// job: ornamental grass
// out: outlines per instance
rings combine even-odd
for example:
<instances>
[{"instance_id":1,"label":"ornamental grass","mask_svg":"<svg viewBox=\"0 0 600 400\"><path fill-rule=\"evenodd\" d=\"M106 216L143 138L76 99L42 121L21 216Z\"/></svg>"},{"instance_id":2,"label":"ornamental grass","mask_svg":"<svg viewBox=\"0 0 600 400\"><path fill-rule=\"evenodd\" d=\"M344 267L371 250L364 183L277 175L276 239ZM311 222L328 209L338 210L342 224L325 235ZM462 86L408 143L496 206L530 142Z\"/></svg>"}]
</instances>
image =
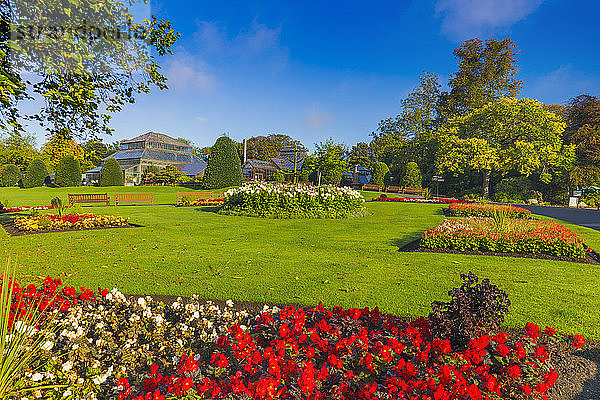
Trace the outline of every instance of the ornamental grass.
<instances>
[{"instance_id":1,"label":"ornamental grass","mask_svg":"<svg viewBox=\"0 0 600 400\"><path fill-rule=\"evenodd\" d=\"M520 207L506 205L486 204L462 204L456 203L454 204L450 204L446 210L450 216L461 217L467 217L471 216L478 217L494 217L495 214L501 213L505 214L507 218L518 218L522 219L531 218L531 211Z\"/></svg>"},{"instance_id":2,"label":"ornamental grass","mask_svg":"<svg viewBox=\"0 0 600 400\"><path fill-rule=\"evenodd\" d=\"M530 220L503 218L497 214L492 218L473 217L454 219L446 219L439 225L426 231L422 234L420 243L421 247L435 249L450 249L462 251L477 251L490 252L542 254L559 257L565 257L583 260L592 249L586 245L584 239L564 226L553 221Z\"/></svg>"}]
</instances>

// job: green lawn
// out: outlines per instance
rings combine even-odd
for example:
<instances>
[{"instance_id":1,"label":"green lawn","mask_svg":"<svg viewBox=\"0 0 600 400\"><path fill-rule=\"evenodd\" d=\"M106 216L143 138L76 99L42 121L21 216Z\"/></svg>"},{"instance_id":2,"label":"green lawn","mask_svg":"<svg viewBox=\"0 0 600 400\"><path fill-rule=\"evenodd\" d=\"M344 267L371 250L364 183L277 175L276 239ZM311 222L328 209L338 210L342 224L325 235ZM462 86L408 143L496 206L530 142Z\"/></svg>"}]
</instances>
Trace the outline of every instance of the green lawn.
<instances>
[{"instance_id":1,"label":"green lawn","mask_svg":"<svg viewBox=\"0 0 600 400\"><path fill-rule=\"evenodd\" d=\"M447 291L460 284L459 272L472 271L481 277L487 277L509 293L512 304L508 325L521 326L527 321L553 326L569 333L581 333L600 339L596 326L600 325L599 267L594 265L532 259L424 253L398 253L399 248L442 219L441 206L433 205L393 203L366 203L373 214L367 217L341 220L272 220L218 215L206 209L173 207L175 192L189 189L165 187L147 188L111 188L107 191L154 191L157 206L83 207L83 211L127 216L141 227L9 237L0 229L1 251L18 259L20 275L27 281L48 275L61 278L67 285L110 288L117 286L126 294L153 294L190 295L195 293L206 299L228 299L275 303L315 304L321 300L326 306L363 307L378 307L383 311L399 315L427 315L431 301L447 299ZM65 200L67 192L106 191L98 188L76 189L32 189L0 188L0 201L8 199L11 206L49 204L49 200L57 195ZM584 236L593 248L600 248L600 232L577 226L569 227Z\"/></svg>"}]
</instances>

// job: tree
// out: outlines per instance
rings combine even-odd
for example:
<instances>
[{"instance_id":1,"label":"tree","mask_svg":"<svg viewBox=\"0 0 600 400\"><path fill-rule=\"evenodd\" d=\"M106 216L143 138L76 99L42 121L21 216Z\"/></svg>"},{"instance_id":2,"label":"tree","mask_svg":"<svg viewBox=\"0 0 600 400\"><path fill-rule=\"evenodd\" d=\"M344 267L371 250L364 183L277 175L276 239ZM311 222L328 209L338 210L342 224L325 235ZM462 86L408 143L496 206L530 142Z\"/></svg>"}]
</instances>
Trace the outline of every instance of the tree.
<instances>
[{"instance_id":1,"label":"tree","mask_svg":"<svg viewBox=\"0 0 600 400\"><path fill-rule=\"evenodd\" d=\"M580 95L569 100L569 101L566 107L565 116L567 124L565 131L565 138L568 143L575 143L577 140L577 132L586 125L592 127L600 125L600 99L590 95Z\"/></svg>"},{"instance_id":2,"label":"tree","mask_svg":"<svg viewBox=\"0 0 600 400\"><path fill-rule=\"evenodd\" d=\"M147 183L156 183L171 184L185 181L187 179L186 175L181 172L176 167L169 165L164 168L159 170L153 174L153 176L148 175Z\"/></svg>"},{"instance_id":3,"label":"tree","mask_svg":"<svg viewBox=\"0 0 600 400\"><path fill-rule=\"evenodd\" d=\"M16 165L12 164L8 164L3 167L2 172L2 186L7 187L12 187L16 185L21 181L22 177L22 173Z\"/></svg>"},{"instance_id":4,"label":"tree","mask_svg":"<svg viewBox=\"0 0 600 400\"><path fill-rule=\"evenodd\" d=\"M79 160L72 155L65 155L59 162L55 169L55 174L54 181L56 185L63 187L67 187L78 186L81 184L82 178L81 170Z\"/></svg>"},{"instance_id":5,"label":"tree","mask_svg":"<svg viewBox=\"0 0 600 400\"><path fill-rule=\"evenodd\" d=\"M70 155L77 159L81 165L84 160L84 151L68 132L68 131L62 131L51 135L50 140L42 146L42 157L45 161L51 172L54 172L58 164L65 156Z\"/></svg>"},{"instance_id":6,"label":"tree","mask_svg":"<svg viewBox=\"0 0 600 400\"><path fill-rule=\"evenodd\" d=\"M563 145L561 135L566 125L559 116L545 110L537 100L505 98L474 111L465 116L458 116L451 119L440 129L440 134L444 136L441 154L438 164L440 170L463 174L468 169L479 171L482 175L482 196L488 197L491 172L505 173L511 169L526 176L537 172L543 182L549 182L552 178L552 172L557 169L569 169L574 159L574 145Z\"/></svg>"},{"instance_id":7,"label":"tree","mask_svg":"<svg viewBox=\"0 0 600 400\"><path fill-rule=\"evenodd\" d=\"M332 138L330 138L324 142L316 144L315 161L315 166L321 177L323 182L332 185L339 185L342 179L343 173L347 171L349 167L348 161L342 158L342 157L346 150L343 143L335 143Z\"/></svg>"},{"instance_id":8,"label":"tree","mask_svg":"<svg viewBox=\"0 0 600 400\"><path fill-rule=\"evenodd\" d=\"M349 153L347 158L350 165L359 165L367 168L371 170L375 161L375 157L371 148L368 144L363 142L360 142L353 146Z\"/></svg>"},{"instance_id":9,"label":"tree","mask_svg":"<svg viewBox=\"0 0 600 400\"><path fill-rule=\"evenodd\" d=\"M406 173L404 177L403 182L404 186L418 188L422 188L422 179L421 172L417 163L413 162L408 162L406 169Z\"/></svg>"},{"instance_id":10,"label":"tree","mask_svg":"<svg viewBox=\"0 0 600 400\"><path fill-rule=\"evenodd\" d=\"M285 175L282 171L278 170L276 170L273 174L273 180L276 182L284 182L285 180Z\"/></svg>"},{"instance_id":11,"label":"tree","mask_svg":"<svg viewBox=\"0 0 600 400\"><path fill-rule=\"evenodd\" d=\"M2 2L1 11L3 18L1 43L7 43L10 49L9 68L0 69L0 82L12 89L6 101L1 102L2 114L6 115L15 108L15 102L38 97L45 100L40 110L24 117L36 120L51 133L66 131L80 137L101 132L109 134L111 130L109 123L113 113L121 111L124 104L133 103L138 93L148 93L153 85L164 90L166 78L161 73L154 54L161 56L169 53L179 34L172 30L169 21L157 20L154 16L137 23L127 7L143 2L136 0L126 3L115 0L107 0L101 3L90 0L65 2L60 0L29 0L25 2ZM39 80L32 82L22 79L20 71L39 76ZM22 24L22 21L35 21L37 30ZM7 63L8 50L0 48L2 59ZM10 123L12 118L5 118L3 122ZM30 92L39 95L26 97Z\"/></svg>"},{"instance_id":12,"label":"tree","mask_svg":"<svg viewBox=\"0 0 600 400\"><path fill-rule=\"evenodd\" d=\"M518 69L516 56L518 52L515 44L510 38L502 39L489 38L485 42L478 38L466 40L459 48L454 50L454 55L458 60L458 70L449 81L450 92L442 94L440 102L442 116L449 118L458 115L466 115L475 110L505 97L514 97L519 94L522 87L522 81L517 80Z\"/></svg>"},{"instance_id":13,"label":"tree","mask_svg":"<svg viewBox=\"0 0 600 400\"><path fill-rule=\"evenodd\" d=\"M290 136L283 134L270 134L267 136L257 136L249 138L246 142L246 153L247 159L255 159L267 161L278 156L280 152L283 148L290 147L297 145L301 146L300 142L291 138ZM243 158L243 143L239 143L238 146L240 158Z\"/></svg>"},{"instance_id":14,"label":"tree","mask_svg":"<svg viewBox=\"0 0 600 400\"><path fill-rule=\"evenodd\" d=\"M211 150L211 154L208 163L203 180L203 187L206 189L216 189L234 186L239 186L243 182L243 178L240 159L234 142L229 138L225 136L221 136L216 141Z\"/></svg>"},{"instance_id":15,"label":"tree","mask_svg":"<svg viewBox=\"0 0 600 400\"><path fill-rule=\"evenodd\" d=\"M33 160L27 168L23 182L24 188L31 188L38 187L42 186L48 177L48 172L47 168L45 164L42 160L38 158Z\"/></svg>"},{"instance_id":16,"label":"tree","mask_svg":"<svg viewBox=\"0 0 600 400\"><path fill-rule=\"evenodd\" d=\"M100 177L99 186L103 187L112 186L124 186L124 179L123 172L119 163L115 158L109 158L105 161L101 171L101 175Z\"/></svg>"},{"instance_id":17,"label":"tree","mask_svg":"<svg viewBox=\"0 0 600 400\"><path fill-rule=\"evenodd\" d=\"M386 175L389 175L389 169L386 164L382 162L379 162L374 165L370 181L371 184L378 185L384 185L385 181Z\"/></svg>"},{"instance_id":18,"label":"tree","mask_svg":"<svg viewBox=\"0 0 600 400\"><path fill-rule=\"evenodd\" d=\"M118 143L108 144L103 143L102 140L88 140L81 146L83 151L83 155L82 170L87 170L101 165L103 159L115 153L120 149Z\"/></svg>"},{"instance_id":19,"label":"tree","mask_svg":"<svg viewBox=\"0 0 600 400\"><path fill-rule=\"evenodd\" d=\"M11 131L0 143L0 165L7 164L16 164L21 170L25 170L32 160L39 157L39 153L35 148L35 140L33 136L17 131Z\"/></svg>"}]
</instances>

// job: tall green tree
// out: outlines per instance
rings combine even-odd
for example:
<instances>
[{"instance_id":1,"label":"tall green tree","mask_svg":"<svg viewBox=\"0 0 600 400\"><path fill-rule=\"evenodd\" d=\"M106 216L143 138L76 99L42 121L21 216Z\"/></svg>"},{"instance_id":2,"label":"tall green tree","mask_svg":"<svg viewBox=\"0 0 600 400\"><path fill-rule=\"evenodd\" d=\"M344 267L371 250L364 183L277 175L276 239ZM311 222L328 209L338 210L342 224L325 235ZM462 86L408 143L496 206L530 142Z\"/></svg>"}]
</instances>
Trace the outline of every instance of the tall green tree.
<instances>
[{"instance_id":1,"label":"tall green tree","mask_svg":"<svg viewBox=\"0 0 600 400\"><path fill-rule=\"evenodd\" d=\"M512 170L527 176L533 173L539 174L542 181L549 182L552 178L552 171L559 169L570 169L575 157L575 147L571 145L563 145L562 136L565 126L562 118L544 109L538 101L529 99L504 98L476 110L464 116L457 116L451 119L439 130L444 137L443 144L438 166L442 170L457 173L463 173L467 170L479 171L482 176L482 195L488 198L490 178L492 172L505 173Z\"/></svg>"},{"instance_id":2,"label":"tall green tree","mask_svg":"<svg viewBox=\"0 0 600 400\"><path fill-rule=\"evenodd\" d=\"M79 186L82 180L82 176L80 164L79 160L72 155L68 154L63 157L59 162L55 168L55 172L54 181L56 185L63 187L68 187Z\"/></svg>"},{"instance_id":3,"label":"tall green tree","mask_svg":"<svg viewBox=\"0 0 600 400\"><path fill-rule=\"evenodd\" d=\"M448 84L450 91L442 94L440 104L442 115L448 118L458 115L465 115L490 103L505 97L514 97L519 94L522 87L522 81L517 79L518 72L517 57L518 51L514 42L509 38L502 39L490 38L484 41L478 38L466 40L454 51L454 55L458 60L458 70L451 77Z\"/></svg>"},{"instance_id":4,"label":"tall green tree","mask_svg":"<svg viewBox=\"0 0 600 400\"><path fill-rule=\"evenodd\" d=\"M45 161L51 172L54 172L60 162L64 157L69 155L74 157L81 165L84 161L84 151L80 145L72 137L69 130L62 130L51 135L50 140L43 145L42 146L42 157Z\"/></svg>"},{"instance_id":5,"label":"tall green tree","mask_svg":"<svg viewBox=\"0 0 600 400\"><path fill-rule=\"evenodd\" d=\"M171 48L180 35L171 28L170 22L152 17L139 21L134 20L129 8L146 2L139 0L124 2L116 0L107 0L100 3L94 0L63 1L59 0L29 0L20 2L2 2L2 36L11 52L1 49L5 53L0 55L8 67L0 69L0 86L14 88L6 102L1 100L2 116L7 115L16 102L26 100L25 96L16 95L14 91L36 95L44 101L41 108L24 117L36 120L51 133L66 131L77 137L93 136L100 132L110 134L110 120L113 114L120 111L125 104L134 102L139 93L148 93L152 87L166 88L166 79L160 72L157 57L171 53ZM31 81L23 79L16 71L24 71L39 78ZM31 21L35 21L36 29L31 29ZM10 118L4 117L4 122L10 124Z\"/></svg>"},{"instance_id":6,"label":"tall green tree","mask_svg":"<svg viewBox=\"0 0 600 400\"><path fill-rule=\"evenodd\" d=\"M283 134L270 134L266 136L256 136L248 139L246 145L246 153L247 159L255 159L267 161L278 156L281 149L288 147L292 147L296 145L301 146L301 143L287 135ZM243 158L243 143L238 143L238 148L240 159Z\"/></svg>"},{"instance_id":7,"label":"tall green tree","mask_svg":"<svg viewBox=\"0 0 600 400\"><path fill-rule=\"evenodd\" d=\"M87 170L101 165L102 160L111 155L117 152L119 149L118 143L108 144L105 143L101 140L87 140L81 147L83 151L82 169Z\"/></svg>"},{"instance_id":8,"label":"tall green tree","mask_svg":"<svg viewBox=\"0 0 600 400\"><path fill-rule=\"evenodd\" d=\"M359 165L371 169L375 161L375 157L372 149L366 142L360 142L355 145L354 144L348 154L347 158L350 165Z\"/></svg>"},{"instance_id":9,"label":"tall green tree","mask_svg":"<svg viewBox=\"0 0 600 400\"><path fill-rule=\"evenodd\" d=\"M369 183L371 184L378 185L384 185L385 181L386 175L389 175L389 170L388 166L384 163L383 162L379 162L374 165L370 181Z\"/></svg>"},{"instance_id":10,"label":"tall green tree","mask_svg":"<svg viewBox=\"0 0 600 400\"><path fill-rule=\"evenodd\" d=\"M108 158L104 163L101 170L101 174L99 184L99 186L103 187L114 186L124 186L124 175L120 165L115 158Z\"/></svg>"},{"instance_id":11,"label":"tall green tree","mask_svg":"<svg viewBox=\"0 0 600 400\"><path fill-rule=\"evenodd\" d=\"M33 136L17 130L13 130L6 134L3 140L0 141L0 165L5 164L16 164L21 170L25 170L32 160L40 156L35 147L35 140Z\"/></svg>"},{"instance_id":12,"label":"tall green tree","mask_svg":"<svg viewBox=\"0 0 600 400\"><path fill-rule=\"evenodd\" d=\"M25 175L23 179L23 186L26 188L31 188L38 187L42 186L48 177L48 172L47 168L45 164L41 159L37 158L32 161L27 168Z\"/></svg>"},{"instance_id":13,"label":"tall green tree","mask_svg":"<svg viewBox=\"0 0 600 400\"><path fill-rule=\"evenodd\" d=\"M234 186L239 186L243 181L243 177L241 169L241 162L234 142L229 138L225 136L220 136L212 147L211 153L203 180L203 187L206 189L216 189Z\"/></svg>"},{"instance_id":14,"label":"tall green tree","mask_svg":"<svg viewBox=\"0 0 600 400\"><path fill-rule=\"evenodd\" d=\"M315 155L315 166L321 178L321 182L333 185L339 185L345 172L349 170L349 164L347 160L343 158L346 151L346 149L343 143L337 143L333 141L333 137L326 140L326 141L315 144L316 148Z\"/></svg>"}]
</instances>

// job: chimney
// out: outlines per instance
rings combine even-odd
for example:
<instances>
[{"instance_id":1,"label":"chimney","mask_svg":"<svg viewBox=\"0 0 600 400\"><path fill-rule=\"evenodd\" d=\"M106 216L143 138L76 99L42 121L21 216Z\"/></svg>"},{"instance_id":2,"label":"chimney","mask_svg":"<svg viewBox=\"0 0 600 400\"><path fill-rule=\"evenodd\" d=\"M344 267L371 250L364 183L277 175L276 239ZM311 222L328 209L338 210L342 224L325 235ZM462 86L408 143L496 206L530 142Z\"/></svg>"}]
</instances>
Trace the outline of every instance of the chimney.
<instances>
[{"instance_id":1,"label":"chimney","mask_svg":"<svg viewBox=\"0 0 600 400\"><path fill-rule=\"evenodd\" d=\"M243 139L243 162L245 163L247 159L247 143L246 139Z\"/></svg>"}]
</instances>

